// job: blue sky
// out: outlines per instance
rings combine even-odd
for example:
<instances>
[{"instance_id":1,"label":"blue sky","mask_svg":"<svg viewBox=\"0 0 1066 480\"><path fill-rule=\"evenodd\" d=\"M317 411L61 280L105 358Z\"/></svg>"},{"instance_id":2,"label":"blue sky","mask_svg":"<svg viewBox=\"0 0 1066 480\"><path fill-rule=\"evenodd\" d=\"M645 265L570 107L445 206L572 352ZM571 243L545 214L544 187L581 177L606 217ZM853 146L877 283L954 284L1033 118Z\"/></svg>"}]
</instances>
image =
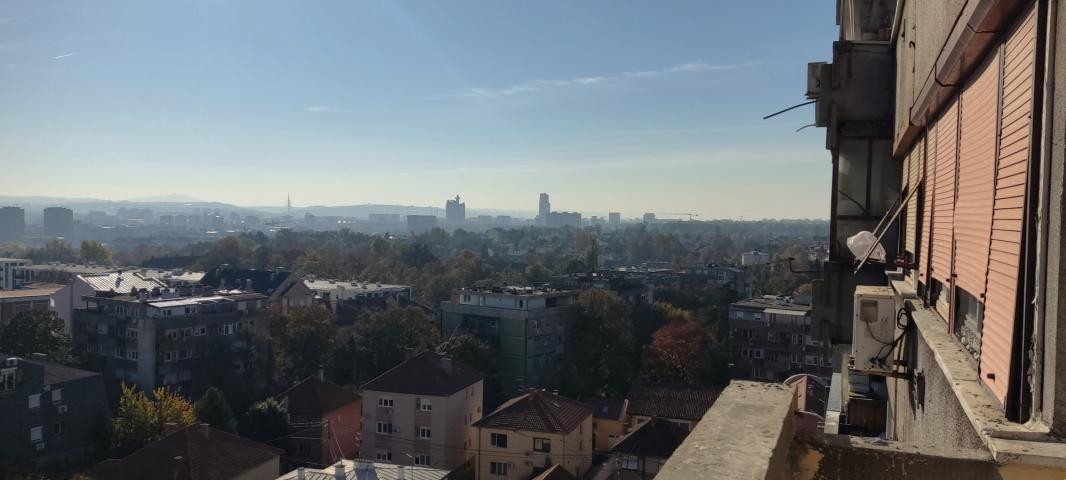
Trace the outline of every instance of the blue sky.
<instances>
[{"instance_id":1,"label":"blue sky","mask_svg":"<svg viewBox=\"0 0 1066 480\"><path fill-rule=\"evenodd\" d=\"M126 1L0 1L0 169L26 181L5 183L6 194L76 196L121 199L176 193L245 205L280 205L290 191L295 205L381 203L443 206L445 199L461 193L470 208L536 209L538 192L550 192L554 208L598 214L615 209L634 217L646 211L695 212L711 218L826 217L828 212L830 161L821 129L794 130L814 120L809 106L764 122L761 116L803 101L807 61L829 60L835 32L833 1L472 1Z\"/></svg>"}]
</instances>

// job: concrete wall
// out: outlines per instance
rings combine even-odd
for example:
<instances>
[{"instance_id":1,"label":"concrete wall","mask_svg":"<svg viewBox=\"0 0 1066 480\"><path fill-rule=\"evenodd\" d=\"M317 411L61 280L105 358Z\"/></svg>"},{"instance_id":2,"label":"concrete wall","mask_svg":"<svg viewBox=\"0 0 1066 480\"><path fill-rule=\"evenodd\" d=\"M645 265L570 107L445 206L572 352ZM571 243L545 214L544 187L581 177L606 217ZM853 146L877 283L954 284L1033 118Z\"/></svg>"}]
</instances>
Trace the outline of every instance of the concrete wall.
<instances>
[{"instance_id":1,"label":"concrete wall","mask_svg":"<svg viewBox=\"0 0 1066 480\"><path fill-rule=\"evenodd\" d=\"M1049 45L1053 45L1053 67L1047 70L1054 77L1048 93L1051 97L1050 109L1051 113L1050 126L1045 129L1045 140L1050 150L1045 154L1050 161L1049 184L1047 191L1049 200L1048 233L1046 256L1047 278L1043 317L1044 325L1040 327L1044 343L1044 360L1041 367L1044 371L1042 409L1038 417L1058 434L1066 434L1066 378L1053 372L1066 372L1066 256L1061 254L1066 245L1066 236L1062 233L1066 224L1066 209L1062 203L1066 184L1066 94L1054 95L1054 92L1066 92L1066 8L1061 2L1052 2L1058 5L1056 15L1053 19L1055 38L1049 38Z\"/></svg>"}]
</instances>

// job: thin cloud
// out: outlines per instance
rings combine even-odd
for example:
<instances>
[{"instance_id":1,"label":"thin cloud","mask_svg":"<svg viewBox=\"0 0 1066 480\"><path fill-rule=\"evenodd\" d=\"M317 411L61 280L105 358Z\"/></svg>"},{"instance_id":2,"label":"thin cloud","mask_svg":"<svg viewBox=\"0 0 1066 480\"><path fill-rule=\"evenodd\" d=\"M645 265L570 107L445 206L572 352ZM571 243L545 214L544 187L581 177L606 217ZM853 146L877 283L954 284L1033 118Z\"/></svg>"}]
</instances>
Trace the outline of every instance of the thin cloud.
<instances>
[{"instance_id":1,"label":"thin cloud","mask_svg":"<svg viewBox=\"0 0 1066 480\"><path fill-rule=\"evenodd\" d=\"M317 106L310 106L304 109L307 112L312 112L323 113L321 112L330 113L335 113L340 112L343 110L338 108L329 106L315 105Z\"/></svg>"},{"instance_id":2,"label":"thin cloud","mask_svg":"<svg viewBox=\"0 0 1066 480\"><path fill-rule=\"evenodd\" d=\"M57 60L61 59L76 56L80 54L77 52L69 52L71 53L67 53L55 56L52 57L53 60Z\"/></svg>"},{"instance_id":3,"label":"thin cloud","mask_svg":"<svg viewBox=\"0 0 1066 480\"><path fill-rule=\"evenodd\" d=\"M630 71L615 75L578 77L569 79L537 80L528 81L501 88L471 88L450 96L461 98L480 98L478 99L504 97L546 90L597 85L627 79L645 79L683 73L699 73L734 70L750 67L755 63L731 64L712 64L699 61L695 61L660 69Z\"/></svg>"}]
</instances>

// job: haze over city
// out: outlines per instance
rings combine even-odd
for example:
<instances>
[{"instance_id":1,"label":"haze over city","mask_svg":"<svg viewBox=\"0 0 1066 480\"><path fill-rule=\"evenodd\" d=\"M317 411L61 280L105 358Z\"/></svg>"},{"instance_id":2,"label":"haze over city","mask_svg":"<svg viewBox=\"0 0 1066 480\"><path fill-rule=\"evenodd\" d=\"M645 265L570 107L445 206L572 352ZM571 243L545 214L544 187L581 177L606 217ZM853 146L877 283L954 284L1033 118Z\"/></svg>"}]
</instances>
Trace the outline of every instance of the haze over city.
<instances>
[{"instance_id":1,"label":"haze over city","mask_svg":"<svg viewBox=\"0 0 1066 480\"><path fill-rule=\"evenodd\" d=\"M794 130L809 123L810 108L764 121L761 116L801 102L807 60L828 57L835 33L831 2L679 2L669 5L553 1L511 4L464 2L417 4L402 2L257 2L256 7L214 2L176 4L130 1L86 3L0 1L0 8L0 161L9 176L31 178L49 170L49 181L8 185L3 194L128 199L177 192L201 199L247 206L280 205L286 191L301 205L393 204L435 206L457 193L481 208L532 210L537 192L552 191L557 205L568 210L639 214L649 211L697 212L705 218L809 218L826 216L829 163L818 129ZM735 18L759 18L759 35Z\"/></svg>"}]
</instances>

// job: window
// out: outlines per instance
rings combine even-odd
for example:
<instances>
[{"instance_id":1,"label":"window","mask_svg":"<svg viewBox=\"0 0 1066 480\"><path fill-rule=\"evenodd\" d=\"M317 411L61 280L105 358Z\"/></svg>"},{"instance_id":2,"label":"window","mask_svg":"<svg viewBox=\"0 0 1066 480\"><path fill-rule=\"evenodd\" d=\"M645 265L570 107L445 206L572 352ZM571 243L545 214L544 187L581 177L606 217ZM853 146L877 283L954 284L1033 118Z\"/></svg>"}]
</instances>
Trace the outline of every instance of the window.
<instances>
[{"instance_id":1,"label":"window","mask_svg":"<svg viewBox=\"0 0 1066 480\"><path fill-rule=\"evenodd\" d=\"M43 441L43 426L39 426L30 428L30 443L38 443Z\"/></svg>"},{"instance_id":2,"label":"window","mask_svg":"<svg viewBox=\"0 0 1066 480\"><path fill-rule=\"evenodd\" d=\"M135 339L137 338L138 334L137 330L132 328L128 328L126 331L126 335L128 338Z\"/></svg>"},{"instance_id":3,"label":"window","mask_svg":"<svg viewBox=\"0 0 1066 480\"><path fill-rule=\"evenodd\" d=\"M138 360L138 351L136 350L128 350L127 353L127 359L130 360Z\"/></svg>"},{"instance_id":4,"label":"window","mask_svg":"<svg viewBox=\"0 0 1066 480\"><path fill-rule=\"evenodd\" d=\"M432 405L430 400L420 398L416 400L418 410L425 412L432 411Z\"/></svg>"},{"instance_id":5,"label":"window","mask_svg":"<svg viewBox=\"0 0 1066 480\"><path fill-rule=\"evenodd\" d=\"M803 335L799 333L791 333L790 343L794 345L799 345L803 343Z\"/></svg>"},{"instance_id":6,"label":"window","mask_svg":"<svg viewBox=\"0 0 1066 480\"><path fill-rule=\"evenodd\" d=\"M56 388L52 390L51 395L51 399L53 403L60 403L62 400L62 389L60 388Z\"/></svg>"},{"instance_id":7,"label":"window","mask_svg":"<svg viewBox=\"0 0 1066 480\"><path fill-rule=\"evenodd\" d=\"M181 330L181 337L184 338L188 337L192 335L192 328L184 328L182 329Z\"/></svg>"},{"instance_id":8,"label":"window","mask_svg":"<svg viewBox=\"0 0 1066 480\"><path fill-rule=\"evenodd\" d=\"M817 366L821 363L818 355L805 355L805 362L809 365Z\"/></svg>"},{"instance_id":9,"label":"window","mask_svg":"<svg viewBox=\"0 0 1066 480\"><path fill-rule=\"evenodd\" d=\"M387 422L377 422L376 426L377 430L377 433L381 434L385 434L387 435L392 433L392 424Z\"/></svg>"},{"instance_id":10,"label":"window","mask_svg":"<svg viewBox=\"0 0 1066 480\"><path fill-rule=\"evenodd\" d=\"M163 355L164 362L170 362L174 361L175 355L176 352L172 351L165 351Z\"/></svg>"},{"instance_id":11,"label":"window","mask_svg":"<svg viewBox=\"0 0 1066 480\"><path fill-rule=\"evenodd\" d=\"M748 348L741 348L741 357L744 358L749 358L751 354L751 350Z\"/></svg>"},{"instance_id":12,"label":"window","mask_svg":"<svg viewBox=\"0 0 1066 480\"><path fill-rule=\"evenodd\" d=\"M791 353L790 355L790 359L791 363L797 364L801 363L800 354L798 353Z\"/></svg>"},{"instance_id":13,"label":"window","mask_svg":"<svg viewBox=\"0 0 1066 480\"><path fill-rule=\"evenodd\" d=\"M616 462L617 466L621 469L634 470L639 470L639 462L637 457L633 455L623 455L616 458Z\"/></svg>"},{"instance_id":14,"label":"window","mask_svg":"<svg viewBox=\"0 0 1066 480\"><path fill-rule=\"evenodd\" d=\"M379 397L378 400L378 406L381 407L391 408L395 405L393 399L389 398Z\"/></svg>"},{"instance_id":15,"label":"window","mask_svg":"<svg viewBox=\"0 0 1066 480\"><path fill-rule=\"evenodd\" d=\"M202 336L206 335L207 331L207 327L205 326L196 326L194 330L194 336Z\"/></svg>"},{"instance_id":16,"label":"window","mask_svg":"<svg viewBox=\"0 0 1066 480\"><path fill-rule=\"evenodd\" d=\"M977 298L960 288L956 288L955 333L966 350L976 359L980 360L981 334L984 306Z\"/></svg>"},{"instance_id":17,"label":"window","mask_svg":"<svg viewBox=\"0 0 1066 480\"><path fill-rule=\"evenodd\" d=\"M35 409L40 407L40 400L41 395L39 394L28 395L28 409Z\"/></svg>"},{"instance_id":18,"label":"window","mask_svg":"<svg viewBox=\"0 0 1066 480\"><path fill-rule=\"evenodd\" d=\"M752 349L751 354L752 352L752 358L757 359L763 359L764 357L764 350L762 349Z\"/></svg>"},{"instance_id":19,"label":"window","mask_svg":"<svg viewBox=\"0 0 1066 480\"><path fill-rule=\"evenodd\" d=\"M185 307L184 310L184 314L186 314L187 315L192 313L192 308L190 307Z\"/></svg>"},{"instance_id":20,"label":"window","mask_svg":"<svg viewBox=\"0 0 1066 480\"><path fill-rule=\"evenodd\" d=\"M172 311L170 309L167 309L163 310L163 315L164 317L168 317L172 315Z\"/></svg>"},{"instance_id":21,"label":"window","mask_svg":"<svg viewBox=\"0 0 1066 480\"><path fill-rule=\"evenodd\" d=\"M431 466L431 459L429 455L423 454L419 454L415 456L414 461L415 465L424 466Z\"/></svg>"},{"instance_id":22,"label":"window","mask_svg":"<svg viewBox=\"0 0 1066 480\"><path fill-rule=\"evenodd\" d=\"M756 367L752 367L751 374L752 377L758 379L767 379L767 375L765 369L762 367L754 366Z\"/></svg>"},{"instance_id":23,"label":"window","mask_svg":"<svg viewBox=\"0 0 1066 480\"><path fill-rule=\"evenodd\" d=\"M431 432L431 428L424 426L418 426L418 438L423 439L431 439L432 435Z\"/></svg>"},{"instance_id":24,"label":"window","mask_svg":"<svg viewBox=\"0 0 1066 480\"><path fill-rule=\"evenodd\" d=\"M16 368L8 368L6 369L0 370L0 392L4 392L14 390L15 386L15 378L17 370Z\"/></svg>"},{"instance_id":25,"label":"window","mask_svg":"<svg viewBox=\"0 0 1066 480\"><path fill-rule=\"evenodd\" d=\"M495 447L502 448L507 448L507 435L500 433L490 433L490 445Z\"/></svg>"},{"instance_id":26,"label":"window","mask_svg":"<svg viewBox=\"0 0 1066 480\"><path fill-rule=\"evenodd\" d=\"M179 330L167 330L165 333L166 338L173 340L178 338L179 334Z\"/></svg>"},{"instance_id":27,"label":"window","mask_svg":"<svg viewBox=\"0 0 1066 480\"><path fill-rule=\"evenodd\" d=\"M235 331L234 324L230 323L225 323L220 326L219 329L220 334L225 335L232 335Z\"/></svg>"},{"instance_id":28,"label":"window","mask_svg":"<svg viewBox=\"0 0 1066 480\"><path fill-rule=\"evenodd\" d=\"M191 349L183 348L178 351L178 359L186 359L190 358L191 354Z\"/></svg>"},{"instance_id":29,"label":"window","mask_svg":"<svg viewBox=\"0 0 1066 480\"><path fill-rule=\"evenodd\" d=\"M780 341L779 338L779 334L775 332L768 332L767 335L767 341L773 343L777 343Z\"/></svg>"},{"instance_id":30,"label":"window","mask_svg":"<svg viewBox=\"0 0 1066 480\"><path fill-rule=\"evenodd\" d=\"M508 475L509 464L500 462L490 462L490 474L498 476L504 476Z\"/></svg>"},{"instance_id":31,"label":"window","mask_svg":"<svg viewBox=\"0 0 1066 480\"><path fill-rule=\"evenodd\" d=\"M387 450L382 450L378 449L380 450L376 450L375 459L379 461L392 461L392 452Z\"/></svg>"},{"instance_id":32,"label":"window","mask_svg":"<svg viewBox=\"0 0 1066 480\"><path fill-rule=\"evenodd\" d=\"M551 443L550 439L540 438L533 438L533 447L534 451L540 452L544 452L551 453Z\"/></svg>"},{"instance_id":33,"label":"window","mask_svg":"<svg viewBox=\"0 0 1066 480\"><path fill-rule=\"evenodd\" d=\"M64 424L63 420L58 422L53 423L53 435L56 436L62 436L64 431Z\"/></svg>"}]
</instances>

